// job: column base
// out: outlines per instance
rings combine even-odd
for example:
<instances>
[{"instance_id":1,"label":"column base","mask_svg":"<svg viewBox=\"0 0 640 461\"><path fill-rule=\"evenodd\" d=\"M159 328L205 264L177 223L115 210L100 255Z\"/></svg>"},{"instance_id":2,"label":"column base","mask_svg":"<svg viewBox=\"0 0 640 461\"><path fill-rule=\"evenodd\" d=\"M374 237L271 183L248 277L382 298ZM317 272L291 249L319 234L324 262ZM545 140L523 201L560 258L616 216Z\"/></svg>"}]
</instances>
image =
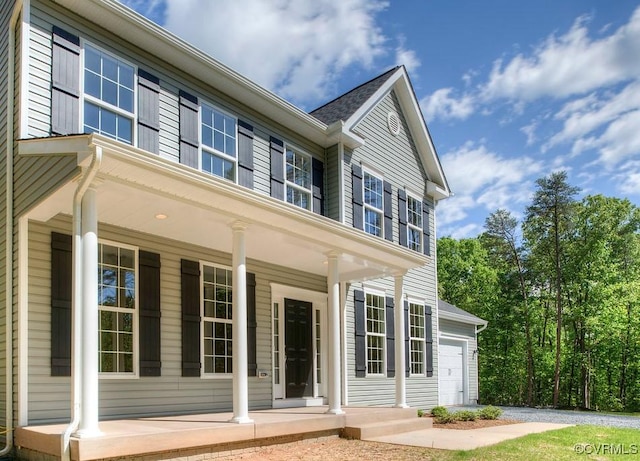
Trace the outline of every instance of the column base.
<instances>
[{"instance_id":1,"label":"column base","mask_svg":"<svg viewBox=\"0 0 640 461\"><path fill-rule=\"evenodd\" d=\"M231 423L242 424L250 424L254 422L252 419L247 416L237 416L239 417L234 417L228 421Z\"/></svg>"},{"instance_id":2,"label":"column base","mask_svg":"<svg viewBox=\"0 0 640 461\"><path fill-rule=\"evenodd\" d=\"M406 404L396 404L395 403L394 408L411 408Z\"/></svg>"},{"instance_id":3,"label":"column base","mask_svg":"<svg viewBox=\"0 0 640 461\"><path fill-rule=\"evenodd\" d=\"M83 429L76 431L73 435L73 437L80 438L94 438L99 437L104 435L104 433L97 428L93 429Z\"/></svg>"},{"instance_id":4,"label":"column base","mask_svg":"<svg viewBox=\"0 0 640 461\"><path fill-rule=\"evenodd\" d=\"M337 409L330 409L326 411L326 414L341 415L346 413L341 409L339 408Z\"/></svg>"}]
</instances>

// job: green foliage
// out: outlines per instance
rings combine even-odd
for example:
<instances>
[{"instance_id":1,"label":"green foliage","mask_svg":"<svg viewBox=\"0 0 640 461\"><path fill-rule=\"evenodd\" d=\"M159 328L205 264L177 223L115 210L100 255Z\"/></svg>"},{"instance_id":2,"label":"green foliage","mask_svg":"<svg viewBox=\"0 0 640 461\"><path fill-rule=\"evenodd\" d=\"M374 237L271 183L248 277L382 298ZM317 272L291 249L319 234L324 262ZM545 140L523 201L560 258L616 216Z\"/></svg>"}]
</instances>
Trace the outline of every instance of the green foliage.
<instances>
[{"instance_id":1,"label":"green foliage","mask_svg":"<svg viewBox=\"0 0 640 461\"><path fill-rule=\"evenodd\" d=\"M577 189L568 183L566 173L556 173L538 180L536 192L525 211L522 225L507 211L499 210L489 216L485 224L486 232L477 238L456 240L446 236L438 240L438 263L439 297L488 321L490 326L478 336L479 400L485 404L524 405L576 407L598 410L633 411L640 410L640 267L640 208L628 200L597 195L575 200Z\"/></svg>"},{"instance_id":2,"label":"green foliage","mask_svg":"<svg viewBox=\"0 0 640 461\"><path fill-rule=\"evenodd\" d=\"M479 419L486 420L495 420L499 418L503 413L501 409L493 406L489 405L477 411L477 415Z\"/></svg>"},{"instance_id":3,"label":"green foliage","mask_svg":"<svg viewBox=\"0 0 640 461\"><path fill-rule=\"evenodd\" d=\"M431 415L437 418L438 417L444 416L449 414L449 412L447 408L443 406L435 406L431 411Z\"/></svg>"},{"instance_id":4,"label":"green foliage","mask_svg":"<svg viewBox=\"0 0 640 461\"><path fill-rule=\"evenodd\" d=\"M448 424L456 422L457 420L454 414L449 413L439 416L435 417L435 422L438 424Z\"/></svg>"},{"instance_id":5,"label":"green foliage","mask_svg":"<svg viewBox=\"0 0 640 461\"><path fill-rule=\"evenodd\" d=\"M418 417L423 417L424 415L424 410L422 409L418 409L417 412Z\"/></svg>"},{"instance_id":6,"label":"green foliage","mask_svg":"<svg viewBox=\"0 0 640 461\"><path fill-rule=\"evenodd\" d=\"M476 420L478 416L476 412L474 411L466 410L462 410L454 413L453 414L454 419L458 421L474 421Z\"/></svg>"}]
</instances>

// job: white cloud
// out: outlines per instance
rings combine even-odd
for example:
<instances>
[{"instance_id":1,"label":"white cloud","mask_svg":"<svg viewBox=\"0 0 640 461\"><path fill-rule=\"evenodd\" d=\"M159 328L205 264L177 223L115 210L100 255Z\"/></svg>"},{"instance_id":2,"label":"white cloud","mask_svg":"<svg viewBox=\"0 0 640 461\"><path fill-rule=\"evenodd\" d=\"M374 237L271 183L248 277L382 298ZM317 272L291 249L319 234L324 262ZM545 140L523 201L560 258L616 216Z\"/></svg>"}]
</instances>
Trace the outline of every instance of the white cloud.
<instances>
[{"instance_id":1,"label":"white cloud","mask_svg":"<svg viewBox=\"0 0 640 461\"><path fill-rule=\"evenodd\" d=\"M163 0L119 0L125 5L135 10L144 16L157 23L164 23L165 1Z\"/></svg>"},{"instance_id":2,"label":"white cloud","mask_svg":"<svg viewBox=\"0 0 640 461\"><path fill-rule=\"evenodd\" d=\"M338 73L351 65L370 67L375 58L386 53L386 38L374 19L376 14L389 5L385 0L317 0L313 2L294 2L286 0L246 0L242 2L212 2L200 0L167 0L166 20L165 27L237 71L284 97L299 101L309 100L315 102L326 98L328 90L338 77Z\"/></svg>"},{"instance_id":3,"label":"white cloud","mask_svg":"<svg viewBox=\"0 0 640 461\"><path fill-rule=\"evenodd\" d=\"M476 236L483 231L480 225L474 223L470 223L460 227L447 228L443 229L443 232L441 236L448 236L455 239L471 238Z\"/></svg>"},{"instance_id":4,"label":"white cloud","mask_svg":"<svg viewBox=\"0 0 640 461\"><path fill-rule=\"evenodd\" d=\"M520 101L530 101L543 97L563 98L637 78L640 73L640 60L633 58L640 55L640 7L633 14L628 23L622 26L610 35L597 40L590 39L588 35L588 19L584 17L578 19L567 33L558 37L552 35L536 48L531 56L519 54L506 63L501 60L495 61L489 79L481 88L482 97L486 100L506 99Z\"/></svg>"},{"instance_id":5,"label":"white cloud","mask_svg":"<svg viewBox=\"0 0 640 461\"><path fill-rule=\"evenodd\" d=\"M442 88L427 96L420 100L420 105L427 122L437 118L446 119L458 119L463 120L470 116L474 111L475 102L473 97L466 94L458 98L451 96L454 88Z\"/></svg>"},{"instance_id":6,"label":"white cloud","mask_svg":"<svg viewBox=\"0 0 640 461\"><path fill-rule=\"evenodd\" d=\"M406 49L403 46L399 46L396 50L396 66L404 65L410 75L417 75L417 69L421 66L421 62L414 50L410 50Z\"/></svg>"}]
</instances>

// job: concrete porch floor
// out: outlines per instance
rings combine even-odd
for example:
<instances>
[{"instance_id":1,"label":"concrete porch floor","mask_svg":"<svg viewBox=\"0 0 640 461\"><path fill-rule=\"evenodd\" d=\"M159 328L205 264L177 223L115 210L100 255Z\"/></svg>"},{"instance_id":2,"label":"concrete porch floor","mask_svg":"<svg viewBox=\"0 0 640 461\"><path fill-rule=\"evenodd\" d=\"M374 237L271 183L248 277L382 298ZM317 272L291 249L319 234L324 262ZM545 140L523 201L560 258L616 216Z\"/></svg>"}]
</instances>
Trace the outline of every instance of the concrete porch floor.
<instances>
[{"instance_id":1,"label":"concrete porch floor","mask_svg":"<svg viewBox=\"0 0 640 461\"><path fill-rule=\"evenodd\" d=\"M126 419L101 421L100 426L103 435L95 438L71 439L71 458L77 461L107 459L142 459L146 461L175 458L204 459L261 446L340 434L345 426L369 423L373 421L414 420L416 425L420 423L415 409L382 408L378 407L345 407L343 415L326 414L327 406L274 409L255 411L248 413L253 423L243 424L229 423L233 413L218 413ZM20 459L44 461L60 459L60 440L66 424L31 426L15 429L16 452Z\"/></svg>"}]
</instances>

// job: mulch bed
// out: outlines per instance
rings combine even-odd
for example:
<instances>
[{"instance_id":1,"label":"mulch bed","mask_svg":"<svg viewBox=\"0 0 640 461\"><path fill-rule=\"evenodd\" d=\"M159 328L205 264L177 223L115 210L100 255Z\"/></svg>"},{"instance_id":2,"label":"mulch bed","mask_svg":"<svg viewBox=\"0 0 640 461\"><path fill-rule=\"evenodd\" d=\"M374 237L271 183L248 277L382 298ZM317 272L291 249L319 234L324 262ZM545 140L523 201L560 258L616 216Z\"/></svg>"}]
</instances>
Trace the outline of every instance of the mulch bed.
<instances>
[{"instance_id":1,"label":"mulch bed","mask_svg":"<svg viewBox=\"0 0 640 461\"><path fill-rule=\"evenodd\" d=\"M450 423L444 424L438 424L434 422L432 426L435 428L462 430L477 429L486 427L490 427L514 424L520 423L522 421L507 419L485 420L479 419L475 421L458 421Z\"/></svg>"}]
</instances>

